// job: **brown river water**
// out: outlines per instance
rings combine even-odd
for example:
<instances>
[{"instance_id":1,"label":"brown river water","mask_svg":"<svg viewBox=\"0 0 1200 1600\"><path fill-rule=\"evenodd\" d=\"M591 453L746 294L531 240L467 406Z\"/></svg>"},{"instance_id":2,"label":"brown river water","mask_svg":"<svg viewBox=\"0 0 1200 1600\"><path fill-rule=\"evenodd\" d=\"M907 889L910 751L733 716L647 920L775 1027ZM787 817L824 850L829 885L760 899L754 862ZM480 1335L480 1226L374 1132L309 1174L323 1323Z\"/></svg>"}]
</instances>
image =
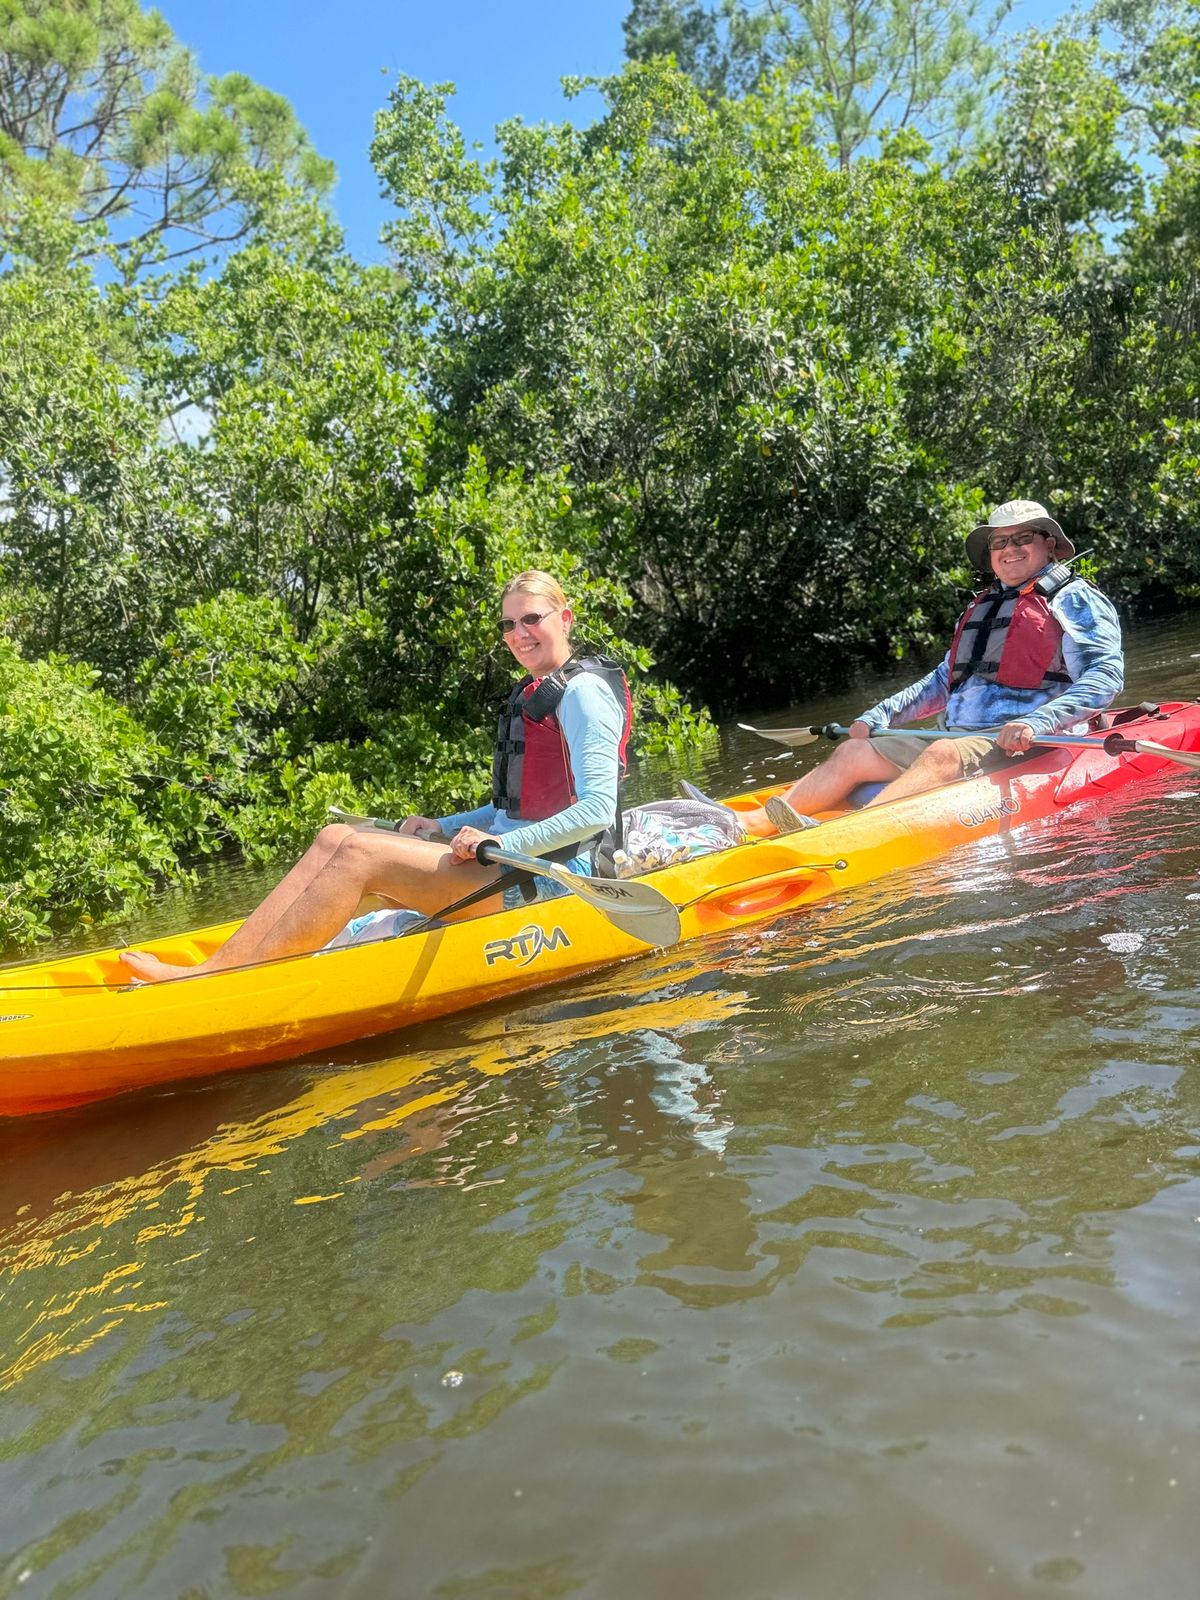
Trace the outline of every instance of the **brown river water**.
<instances>
[{"instance_id":1,"label":"brown river water","mask_svg":"<svg viewBox=\"0 0 1200 1600\"><path fill-rule=\"evenodd\" d=\"M1183 772L792 917L623 966L612 973L310 1062L0 1126L0 1600L213 1600L246 1596L430 1600L1008 1600L1026 1595L1191 1600L1200 1556L1200 994L1200 776ZM1200 616L1133 636L1127 699L1200 695ZM801 769L796 759L732 728L696 777L725 792ZM200 920L246 907L262 881L229 873L170 914ZM796 709L803 721L850 716L883 685Z\"/></svg>"}]
</instances>

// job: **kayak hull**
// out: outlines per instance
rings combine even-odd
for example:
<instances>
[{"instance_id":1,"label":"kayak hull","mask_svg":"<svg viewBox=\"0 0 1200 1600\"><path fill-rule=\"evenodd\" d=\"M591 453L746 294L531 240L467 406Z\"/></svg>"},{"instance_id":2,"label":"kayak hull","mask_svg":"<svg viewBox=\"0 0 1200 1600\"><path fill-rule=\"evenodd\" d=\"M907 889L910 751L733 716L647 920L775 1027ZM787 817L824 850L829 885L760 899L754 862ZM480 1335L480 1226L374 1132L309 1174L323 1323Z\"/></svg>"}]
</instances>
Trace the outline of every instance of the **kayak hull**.
<instances>
[{"instance_id":1,"label":"kayak hull","mask_svg":"<svg viewBox=\"0 0 1200 1600\"><path fill-rule=\"evenodd\" d=\"M152 1086L304 1056L403 1028L644 954L647 948L573 895L448 925L416 935L312 954L167 984L131 985L115 949L0 968L0 1117L53 1110ZM650 879L679 909L684 940L722 932L803 908L829 895L929 861L967 842L1002 833L1173 768L1165 758L1149 754L1108 755L1096 748L1046 751L1030 760L913 797L831 817L818 828L751 843L655 872ZM1158 718L1130 717L1120 732L1182 750L1200 750L1200 705L1164 705ZM219 947L238 924L233 922L143 945L166 960L192 965ZM735 808L758 804L779 785L731 800Z\"/></svg>"}]
</instances>

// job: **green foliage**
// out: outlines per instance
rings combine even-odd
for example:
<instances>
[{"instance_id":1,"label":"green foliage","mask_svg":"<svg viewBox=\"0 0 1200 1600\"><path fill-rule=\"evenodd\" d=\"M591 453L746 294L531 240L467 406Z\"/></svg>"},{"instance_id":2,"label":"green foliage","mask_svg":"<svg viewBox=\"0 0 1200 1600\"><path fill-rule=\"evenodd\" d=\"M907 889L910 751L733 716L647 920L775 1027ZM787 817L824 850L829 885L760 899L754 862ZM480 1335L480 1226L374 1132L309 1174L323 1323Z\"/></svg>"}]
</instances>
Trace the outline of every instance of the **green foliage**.
<instances>
[{"instance_id":1,"label":"green foliage","mask_svg":"<svg viewBox=\"0 0 1200 1600\"><path fill-rule=\"evenodd\" d=\"M261 857L303 849L331 803L401 812L473 804L484 790L494 699L511 680L511 664L494 631L495 592L512 572L534 564L558 570L601 630L629 598L617 582L588 578L595 531L573 508L563 472L492 471L478 450L443 472L435 417L420 385L422 308L386 271L358 268L318 209L292 199L214 276L191 269L100 286L77 262L61 222L46 208L41 265L19 261L0 280L0 476L5 532L0 548L0 605L8 631L32 655L88 663L77 670L128 704L121 740L139 752L135 778L96 802L113 807L113 844L72 819L10 834L16 851L36 852L39 866L12 878L0 938L29 939L84 917L118 914L181 863L232 844ZM67 880L73 837L93 837L96 874ZM128 840L128 873L113 863Z\"/></svg>"},{"instance_id":2,"label":"green foliage","mask_svg":"<svg viewBox=\"0 0 1200 1600\"><path fill-rule=\"evenodd\" d=\"M315 655L298 640L281 602L229 592L181 612L175 629L139 673L142 721L165 750L161 768L168 785L158 802L171 826L172 837L192 855L218 849L225 831L236 834L238 809L261 796L272 758L280 753L280 732L294 715L301 682Z\"/></svg>"},{"instance_id":3,"label":"green foliage","mask_svg":"<svg viewBox=\"0 0 1200 1600\"><path fill-rule=\"evenodd\" d=\"M7 641L0 640L0 913L0 946L32 943L53 931L74 932L97 918L123 914L141 901L162 878L184 876L168 832L145 799L154 782L158 751L129 714L94 686L95 673L57 657L26 663Z\"/></svg>"},{"instance_id":4,"label":"green foliage","mask_svg":"<svg viewBox=\"0 0 1200 1600\"><path fill-rule=\"evenodd\" d=\"M1087 239L1093 256L1105 253L1114 223L1148 221L1160 182L1176 191L1194 155L1200 124L1200 7L1192 0L1098 0L1089 12L1073 15L1046 34L1027 31L1008 70L987 158L1015 176L1024 192L1048 202L1067 225Z\"/></svg>"},{"instance_id":5,"label":"green foliage","mask_svg":"<svg viewBox=\"0 0 1200 1600\"><path fill-rule=\"evenodd\" d=\"M481 204L490 190L490 170L469 155L461 132L445 118L446 97L454 92L451 83L427 87L415 79L401 75L392 90L388 106L376 115L371 157L384 193L402 214L382 229L381 241L392 249L411 289L418 293L443 293L454 286L485 247L490 218Z\"/></svg>"},{"instance_id":6,"label":"green foliage","mask_svg":"<svg viewBox=\"0 0 1200 1600\"><path fill-rule=\"evenodd\" d=\"M1107 71L1095 42L1069 37L1038 37L1031 38L1020 54L1005 85L1005 103L991 158L1018 176L1024 190L1049 202L1068 226L1086 223L1095 229L1133 214L1140 192L1140 176L1131 152L1121 146L1120 131L1130 105L1120 86Z\"/></svg>"},{"instance_id":7,"label":"green foliage","mask_svg":"<svg viewBox=\"0 0 1200 1600\"><path fill-rule=\"evenodd\" d=\"M443 428L467 441L487 438L492 456L548 470L568 460L577 504L598 530L607 559L632 581L639 603L630 628L671 674L721 708L749 698L759 702L842 672L852 655L883 657L928 641L954 604L955 535L972 513L975 463L940 450L912 403L912 377L938 368L950 383L974 384L960 369L959 286L1011 245L1013 205L983 179L923 177L890 160L832 172L806 145L787 100L776 93L710 109L685 77L657 68L634 68L607 86L612 111L584 140L543 134L536 195L527 185L527 141L490 200L504 227L489 255L453 288L454 307L435 306L442 328L469 327L471 333L438 339L430 382L446 398ZM1028 300L990 307L1020 327ZM908 593L915 579L927 603L914 613ZM758 642L770 618L771 651Z\"/></svg>"},{"instance_id":8,"label":"green foliage","mask_svg":"<svg viewBox=\"0 0 1200 1600\"><path fill-rule=\"evenodd\" d=\"M202 511L191 499L159 435L160 417L123 361L124 335L104 296L80 268L69 268L51 273L22 268L0 279L0 451L4 523L0 576L16 597L19 636L29 653L62 652L100 667L110 688L127 688L135 665L153 645L174 605L195 598L193 566L204 543Z\"/></svg>"},{"instance_id":9,"label":"green foliage","mask_svg":"<svg viewBox=\"0 0 1200 1600\"><path fill-rule=\"evenodd\" d=\"M551 473L568 463L573 504L637 599L629 630L675 678L721 709L769 701L844 674L853 662L896 659L939 643L969 581L959 540L984 504L1021 492L1051 500L1083 543L1099 545L1109 586L1148 598L1185 583L1197 560L1186 471L1177 471L1161 417L1188 417L1195 392L1195 272L1182 259L1191 224L1190 149L1165 168L1156 186L1155 226L1145 216L1113 262L1079 248L1072 209L996 156L952 174L915 172L903 148L832 171L812 148L809 109L775 82L739 102L710 103L686 75L637 64L605 85L609 114L591 130L502 128L499 166L461 178L462 145L439 97L437 125L418 118L405 133L406 96L394 100L388 137L417 152L489 221L487 239L426 227L420 248L433 335L426 356L439 436L465 455L484 439L491 462ZM1081 146L1076 187L1094 219L1113 184ZM1097 83L1097 105L1118 106L1127 89ZM1062 53L1063 73L1091 57Z\"/></svg>"},{"instance_id":10,"label":"green foliage","mask_svg":"<svg viewBox=\"0 0 1200 1600\"><path fill-rule=\"evenodd\" d=\"M702 0L634 0L623 24L628 59L644 63L670 57L710 100L753 92L770 69L763 37L765 19L754 18L745 6L706 6Z\"/></svg>"}]
</instances>

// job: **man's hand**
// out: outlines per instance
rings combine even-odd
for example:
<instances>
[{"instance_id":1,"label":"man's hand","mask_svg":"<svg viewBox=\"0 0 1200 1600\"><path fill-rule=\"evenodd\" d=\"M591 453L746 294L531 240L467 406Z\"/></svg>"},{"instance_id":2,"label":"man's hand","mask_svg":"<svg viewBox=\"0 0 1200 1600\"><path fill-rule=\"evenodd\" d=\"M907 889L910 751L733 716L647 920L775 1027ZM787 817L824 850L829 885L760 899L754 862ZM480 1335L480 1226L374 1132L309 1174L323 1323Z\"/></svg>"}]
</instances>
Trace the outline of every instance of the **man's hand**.
<instances>
[{"instance_id":1,"label":"man's hand","mask_svg":"<svg viewBox=\"0 0 1200 1600\"><path fill-rule=\"evenodd\" d=\"M872 730L869 724L865 721L861 719L856 719L849 727L848 733L849 737L862 739L870 737Z\"/></svg>"},{"instance_id":2,"label":"man's hand","mask_svg":"<svg viewBox=\"0 0 1200 1600\"><path fill-rule=\"evenodd\" d=\"M1036 736L1033 728L1025 722L1014 720L1005 724L996 735L996 743L999 748L1007 753L1014 754L1024 752L1030 748Z\"/></svg>"}]
</instances>

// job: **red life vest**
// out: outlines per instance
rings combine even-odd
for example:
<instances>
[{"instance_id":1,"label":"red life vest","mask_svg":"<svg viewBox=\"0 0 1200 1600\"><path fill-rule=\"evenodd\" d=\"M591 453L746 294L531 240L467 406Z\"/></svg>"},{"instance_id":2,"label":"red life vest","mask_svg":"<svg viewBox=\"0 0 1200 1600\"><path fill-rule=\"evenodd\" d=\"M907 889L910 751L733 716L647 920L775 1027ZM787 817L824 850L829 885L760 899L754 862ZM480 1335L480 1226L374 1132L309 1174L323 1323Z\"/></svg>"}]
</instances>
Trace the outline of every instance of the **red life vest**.
<instances>
[{"instance_id":1,"label":"red life vest","mask_svg":"<svg viewBox=\"0 0 1200 1600\"><path fill-rule=\"evenodd\" d=\"M1044 689L1052 693L1072 681L1061 650L1064 631L1047 601L1070 581L1080 581L1072 575L1062 582L1035 580L1016 591L997 583L974 597L958 623L950 653L950 689L958 689L974 674L1012 689Z\"/></svg>"},{"instance_id":2,"label":"red life vest","mask_svg":"<svg viewBox=\"0 0 1200 1600\"><path fill-rule=\"evenodd\" d=\"M522 821L540 821L565 809L577 799L566 740L555 713L570 680L581 672L592 672L603 680L623 710L624 726L619 748L618 784L624 774L632 714L631 698L625 675L617 661L596 655L570 658L559 670L538 680L528 676L515 686L500 715L493 767L493 804Z\"/></svg>"}]
</instances>

